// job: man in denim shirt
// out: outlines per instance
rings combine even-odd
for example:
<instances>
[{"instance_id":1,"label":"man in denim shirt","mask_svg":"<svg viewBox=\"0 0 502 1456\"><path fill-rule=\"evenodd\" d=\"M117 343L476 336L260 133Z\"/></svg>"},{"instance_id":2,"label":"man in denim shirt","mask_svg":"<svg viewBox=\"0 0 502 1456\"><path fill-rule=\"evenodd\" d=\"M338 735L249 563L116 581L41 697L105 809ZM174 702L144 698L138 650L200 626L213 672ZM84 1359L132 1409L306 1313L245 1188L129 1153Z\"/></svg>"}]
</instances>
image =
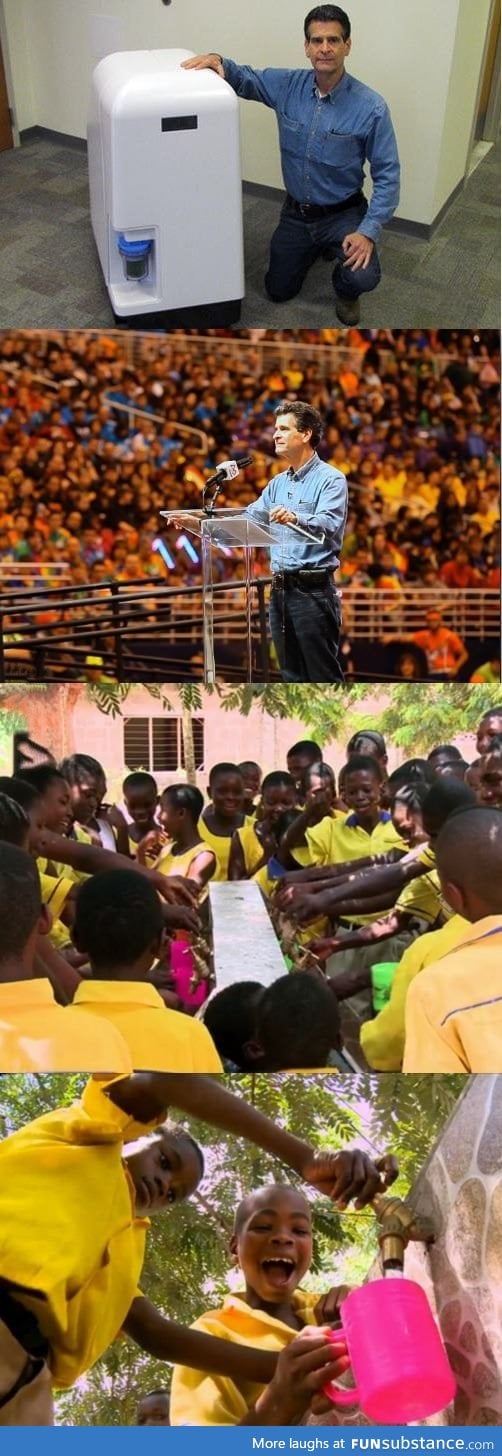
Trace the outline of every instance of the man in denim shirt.
<instances>
[{"instance_id":1,"label":"man in denim shirt","mask_svg":"<svg viewBox=\"0 0 502 1456\"><path fill-rule=\"evenodd\" d=\"M322 420L317 410L305 403L284 401L275 411L274 443L276 455L288 467L273 478L263 491L259 500L247 507L246 514L256 521L275 527L271 556L273 583L270 602L270 626L283 680L289 682L344 682L338 654L341 622L339 599L331 576L338 566L347 514L347 484L345 476L338 470L321 460L315 448L322 437ZM319 535L314 543L302 531Z\"/></svg>"},{"instance_id":2,"label":"man in denim shirt","mask_svg":"<svg viewBox=\"0 0 502 1456\"><path fill-rule=\"evenodd\" d=\"M333 572L338 568L347 515L347 481L342 472L320 459L316 447L322 438L323 425L320 413L306 402L284 400L275 410L274 444L276 456L288 467L272 478L258 499L246 508L246 516L272 529L271 564L273 580L270 602L270 629L283 680L287 682L344 682L339 659L341 617L339 599L333 581ZM184 513L171 518L171 524L188 529L198 526L199 516Z\"/></svg>"},{"instance_id":3,"label":"man in denim shirt","mask_svg":"<svg viewBox=\"0 0 502 1456\"><path fill-rule=\"evenodd\" d=\"M359 322L359 294L375 289L382 275L375 245L382 227L391 219L399 199L399 161L396 140L389 111L384 99L345 71L345 61L351 49L350 19L338 5L319 5L309 12L304 23L305 53L315 71L268 68L262 72L212 53L183 62L185 69L210 67L223 76L239 96L261 102L275 110L278 119L282 169L287 194L279 224L273 236L265 284L269 297L278 302L288 301L299 292L310 266L321 256L336 262L333 274L337 318L347 326ZM374 191L369 205L362 193L365 161L369 162Z\"/></svg>"}]
</instances>

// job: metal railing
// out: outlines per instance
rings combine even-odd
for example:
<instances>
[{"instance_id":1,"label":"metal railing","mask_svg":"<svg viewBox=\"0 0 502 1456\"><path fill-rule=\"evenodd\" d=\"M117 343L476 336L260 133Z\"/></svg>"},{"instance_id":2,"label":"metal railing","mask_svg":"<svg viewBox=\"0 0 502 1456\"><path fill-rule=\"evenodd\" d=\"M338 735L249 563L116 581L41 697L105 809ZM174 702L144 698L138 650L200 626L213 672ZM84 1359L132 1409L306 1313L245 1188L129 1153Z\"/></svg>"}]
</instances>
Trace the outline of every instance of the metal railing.
<instances>
[{"instance_id":1,"label":"metal railing","mask_svg":"<svg viewBox=\"0 0 502 1456\"><path fill-rule=\"evenodd\" d=\"M252 373L263 373L275 366L284 371L291 362L317 364L323 380L337 368L348 368L361 375L366 355L366 346L346 346L344 332L339 330L339 340L328 342L314 341L302 343L294 337L274 340L256 337L248 341L234 335L209 337L201 335L187 337L175 331L166 341L140 333L134 335L133 355L134 363L146 363L155 358L168 357L181 348L194 356L194 362L199 362L212 354L218 353L219 362L248 359ZM427 362L435 377L440 377L452 361L452 355L444 352L433 355ZM396 358L396 351L379 343L378 350L382 365L386 370Z\"/></svg>"},{"instance_id":2,"label":"metal railing","mask_svg":"<svg viewBox=\"0 0 502 1456\"><path fill-rule=\"evenodd\" d=\"M202 677L202 586L170 587L167 581L142 579L128 583L114 581L85 586L15 589L0 595L0 681L22 675L55 678L82 676L87 655L102 656L105 672L121 681L148 680L149 668L172 680ZM414 585L396 591L346 587L342 594L344 631L365 662L368 647L367 672L371 675L375 644L383 648L389 638L404 642L426 626L426 610L440 607L446 624L473 647L484 642L494 654L500 635L500 593L481 589L443 594ZM246 658L245 582L238 580L214 585L214 618L216 653L223 677L241 679ZM270 675L267 600L271 577L255 577L251 587L254 676L266 682Z\"/></svg>"},{"instance_id":3,"label":"metal railing","mask_svg":"<svg viewBox=\"0 0 502 1456\"><path fill-rule=\"evenodd\" d=\"M128 428L132 428L136 417L152 422L158 422L166 426L166 416L158 414L152 411L137 407L133 403L127 404L117 401L105 394L103 398L103 404L112 410L121 411L128 415ZM173 419L170 423L171 437L176 434L197 437L199 448L207 454L209 453L209 441L205 432L198 427L185 425Z\"/></svg>"}]
</instances>

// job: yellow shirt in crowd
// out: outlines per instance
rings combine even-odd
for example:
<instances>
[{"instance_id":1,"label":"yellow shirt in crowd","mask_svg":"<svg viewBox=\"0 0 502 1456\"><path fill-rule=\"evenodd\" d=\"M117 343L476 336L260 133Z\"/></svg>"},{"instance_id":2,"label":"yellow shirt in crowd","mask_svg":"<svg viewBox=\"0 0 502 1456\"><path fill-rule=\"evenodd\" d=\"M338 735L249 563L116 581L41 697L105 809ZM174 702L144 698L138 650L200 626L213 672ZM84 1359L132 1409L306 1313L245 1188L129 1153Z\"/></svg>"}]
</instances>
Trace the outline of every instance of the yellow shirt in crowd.
<instances>
[{"instance_id":1,"label":"yellow shirt in crowd","mask_svg":"<svg viewBox=\"0 0 502 1456\"><path fill-rule=\"evenodd\" d=\"M399 1070L402 1065L405 1040L405 1012L408 989L415 977L429 965L434 963L460 940L469 925L461 916L454 916L438 930L418 936L405 951L401 959L392 984L390 999L377 1016L362 1025L360 1035L361 1046L367 1061L372 1068L381 1071Z\"/></svg>"},{"instance_id":2,"label":"yellow shirt in crowd","mask_svg":"<svg viewBox=\"0 0 502 1456\"><path fill-rule=\"evenodd\" d=\"M231 1378L194 1370L183 1366L175 1366L171 1388L170 1409L170 1425L205 1425L226 1426L239 1424L265 1388L262 1384L243 1381L238 1387ZM239 1345L248 1345L272 1352L284 1349L299 1332L264 1311L251 1308L242 1295L227 1295L221 1308L206 1313L193 1323L193 1328ZM316 1325L314 1311L320 1296L296 1290L292 1299L293 1307L304 1325Z\"/></svg>"},{"instance_id":3,"label":"yellow shirt in crowd","mask_svg":"<svg viewBox=\"0 0 502 1456\"><path fill-rule=\"evenodd\" d=\"M243 854L246 871L248 875L252 876L263 859L263 846L255 831L254 824L247 823L236 831L239 838Z\"/></svg>"},{"instance_id":4,"label":"yellow shirt in crowd","mask_svg":"<svg viewBox=\"0 0 502 1456\"><path fill-rule=\"evenodd\" d=\"M306 834L312 865L334 865L386 852L391 849L405 847L392 822L391 816L385 811L381 811L379 820L370 834L358 823L356 813L341 814L334 818L328 815L318 824L307 829ZM376 915L372 914L349 916L351 923L362 925L374 921Z\"/></svg>"},{"instance_id":5,"label":"yellow shirt in crowd","mask_svg":"<svg viewBox=\"0 0 502 1456\"><path fill-rule=\"evenodd\" d=\"M208 853L208 843L201 840L198 844L180 854L173 853L172 842L163 849L155 862L155 869L167 876L176 875L189 878L191 866L201 853Z\"/></svg>"},{"instance_id":6,"label":"yellow shirt in crowd","mask_svg":"<svg viewBox=\"0 0 502 1456\"><path fill-rule=\"evenodd\" d=\"M95 1016L78 1014L73 1005L62 1007L56 1003L50 981L43 977L0 984L0 1072L104 1072L129 1074L132 1070L131 1059L125 1042L115 1028Z\"/></svg>"},{"instance_id":7,"label":"yellow shirt in crowd","mask_svg":"<svg viewBox=\"0 0 502 1456\"><path fill-rule=\"evenodd\" d=\"M198 830L204 843L212 849L216 857L216 870L212 877L213 882L219 882L228 880L228 869L232 835L224 836L216 835L209 830L202 815L198 823Z\"/></svg>"},{"instance_id":8,"label":"yellow shirt in crowd","mask_svg":"<svg viewBox=\"0 0 502 1456\"><path fill-rule=\"evenodd\" d=\"M74 887L74 882L66 875L51 875L41 869L41 865L47 866L47 860L37 860L40 881L42 901L50 911L52 920L49 936L52 945L59 950L72 943L70 931L59 918L68 898Z\"/></svg>"},{"instance_id":9,"label":"yellow shirt in crowd","mask_svg":"<svg viewBox=\"0 0 502 1456\"><path fill-rule=\"evenodd\" d=\"M409 1073L436 1072L502 1072L502 989L501 976L502 940L502 917L491 915L468 927L457 945L415 978L409 989L406 1006L406 1034L403 1071Z\"/></svg>"},{"instance_id":10,"label":"yellow shirt in crowd","mask_svg":"<svg viewBox=\"0 0 502 1456\"><path fill-rule=\"evenodd\" d=\"M81 1022L91 1012L94 1018L112 1025L120 1034L128 1048L133 1070L140 1071L153 1069L165 1072L194 1073L221 1073L224 1069L209 1032L203 1023L184 1013L168 1009L154 985L144 982L89 979L81 981L75 994L73 1007Z\"/></svg>"},{"instance_id":11,"label":"yellow shirt in crowd","mask_svg":"<svg viewBox=\"0 0 502 1456\"><path fill-rule=\"evenodd\" d=\"M40 881L42 901L51 912L54 920L58 920L68 897L74 888L74 883L69 874L56 876L46 872L47 860L38 859L37 863Z\"/></svg>"},{"instance_id":12,"label":"yellow shirt in crowd","mask_svg":"<svg viewBox=\"0 0 502 1456\"><path fill-rule=\"evenodd\" d=\"M312 858L312 863L318 865L342 863L375 854L380 854L392 849L405 847L392 822L391 815L382 810L379 819L371 833L365 830L357 821L357 817L353 812L335 816L327 815L317 825L307 828L306 833L307 842Z\"/></svg>"},{"instance_id":13,"label":"yellow shirt in crowd","mask_svg":"<svg viewBox=\"0 0 502 1456\"><path fill-rule=\"evenodd\" d=\"M441 895L439 877L436 870L431 871L412 880L404 887L395 903L395 909L417 917L432 925L444 910L444 902Z\"/></svg>"},{"instance_id":14,"label":"yellow shirt in crowd","mask_svg":"<svg viewBox=\"0 0 502 1456\"><path fill-rule=\"evenodd\" d=\"M119 1333L138 1290L149 1220L135 1217L133 1185L122 1160L123 1144L140 1136L160 1121L142 1126L112 1105L97 1083L90 1082L79 1102L44 1115L0 1141L0 1279L16 1286L15 1298L34 1314L51 1348L49 1363L56 1386L67 1387L93 1365Z\"/></svg>"}]
</instances>

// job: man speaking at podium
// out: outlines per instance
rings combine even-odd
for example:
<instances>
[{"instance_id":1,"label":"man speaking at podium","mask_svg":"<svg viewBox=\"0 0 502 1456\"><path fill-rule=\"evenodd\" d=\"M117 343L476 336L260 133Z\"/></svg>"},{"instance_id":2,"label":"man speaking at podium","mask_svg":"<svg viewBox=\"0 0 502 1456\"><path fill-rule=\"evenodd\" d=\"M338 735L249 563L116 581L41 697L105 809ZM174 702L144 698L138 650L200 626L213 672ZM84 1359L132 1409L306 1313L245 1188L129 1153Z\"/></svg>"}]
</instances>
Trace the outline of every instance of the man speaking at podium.
<instances>
[{"instance_id":1,"label":"man speaking at podium","mask_svg":"<svg viewBox=\"0 0 502 1456\"><path fill-rule=\"evenodd\" d=\"M344 677L338 660L341 620L339 598L333 582L333 572L338 568L347 514L347 482L342 472L321 460L316 449L322 437L323 425L319 412L307 403L285 401L275 409L274 443L276 456L286 467L265 487L259 500L247 507L246 514L258 523L284 527L271 546L272 589L270 603L270 628L283 680L287 682L342 682Z\"/></svg>"}]
</instances>

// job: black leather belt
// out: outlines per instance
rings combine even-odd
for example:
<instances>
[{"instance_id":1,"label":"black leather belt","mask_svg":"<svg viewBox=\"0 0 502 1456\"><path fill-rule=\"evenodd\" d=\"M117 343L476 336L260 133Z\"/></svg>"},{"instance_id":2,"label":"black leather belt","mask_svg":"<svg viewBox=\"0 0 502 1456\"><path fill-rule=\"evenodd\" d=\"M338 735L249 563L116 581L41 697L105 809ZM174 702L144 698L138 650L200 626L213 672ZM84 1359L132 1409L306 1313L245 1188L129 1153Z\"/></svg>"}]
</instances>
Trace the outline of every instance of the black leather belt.
<instances>
[{"instance_id":1,"label":"black leather belt","mask_svg":"<svg viewBox=\"0 0 502 1456\"><path fill-rule=\"evenodd\" d=\"M287 209L306 219L315 219L343 212L365 202L364 194L359 191L340 202L329 205L321 205L300 203L288 194L286 200Z\"/></svg>"},{"instance_id":2,"label":"black leather belt","mask_svg":"<svg viewBox=\"0 0 502 1456\"><path fill-rule=\"evenodd\" d=\"M326 569L299 569L294 571L278 572L273 575L273 586L285 589L292 586L301 586L304 588L326 586L331 583L332 577L331 572Z\"/></svg>"}]
</instances>

